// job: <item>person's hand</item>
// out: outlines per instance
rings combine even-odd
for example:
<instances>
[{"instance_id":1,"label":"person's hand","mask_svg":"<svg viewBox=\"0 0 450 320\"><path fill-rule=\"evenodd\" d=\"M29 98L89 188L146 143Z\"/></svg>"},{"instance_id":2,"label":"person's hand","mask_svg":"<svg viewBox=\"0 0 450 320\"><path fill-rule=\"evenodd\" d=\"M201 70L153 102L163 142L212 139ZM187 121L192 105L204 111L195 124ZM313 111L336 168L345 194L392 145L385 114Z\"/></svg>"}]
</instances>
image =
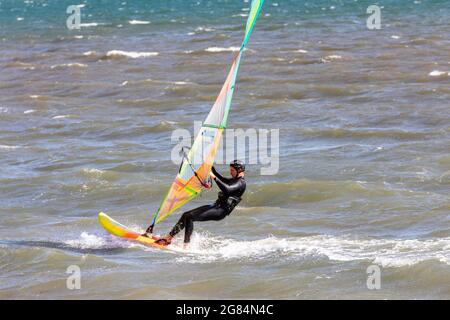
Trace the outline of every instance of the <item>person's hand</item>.
<instances>
[{"instance_id":1,"label":"person's hand","mask_svg":"<svg viewBox=\"0 0 450 320\"><path fill-rule=\"evenodd\" d=\"M216 179L216 175L212 172L210 172L210 175L212 179Z\"/></svg>"}]
</instances>

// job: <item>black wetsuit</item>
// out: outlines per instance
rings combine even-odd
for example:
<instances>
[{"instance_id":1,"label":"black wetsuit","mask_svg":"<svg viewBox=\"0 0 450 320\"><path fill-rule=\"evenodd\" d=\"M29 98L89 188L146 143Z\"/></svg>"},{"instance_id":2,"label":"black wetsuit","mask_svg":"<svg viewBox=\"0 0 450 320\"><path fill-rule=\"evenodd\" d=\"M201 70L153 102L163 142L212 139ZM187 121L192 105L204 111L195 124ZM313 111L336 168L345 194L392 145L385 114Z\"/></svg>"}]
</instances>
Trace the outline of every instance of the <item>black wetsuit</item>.
<instances>
[{"instance_id":1,"label":"black wetsuit","mask_svg":"<svg viewBox=\"0 0 450 320\"><path fill-rule=\"evenodd\" d=\"M235 206L241 201L241 197L245 191L246 187L246 183L244 177L232 178L226 178L219 174L213 166L212 171L216 177L215 181L221 191L219 193L218 198L214 204L202 206L186 212L183 214L178 222L171 231L170 234L173 237L182 230L185 229L185 233L184 242L189 244L191 235L193 231L193 222L198 221L221 220L231 213Z\"/></svg>"}]
</instances>

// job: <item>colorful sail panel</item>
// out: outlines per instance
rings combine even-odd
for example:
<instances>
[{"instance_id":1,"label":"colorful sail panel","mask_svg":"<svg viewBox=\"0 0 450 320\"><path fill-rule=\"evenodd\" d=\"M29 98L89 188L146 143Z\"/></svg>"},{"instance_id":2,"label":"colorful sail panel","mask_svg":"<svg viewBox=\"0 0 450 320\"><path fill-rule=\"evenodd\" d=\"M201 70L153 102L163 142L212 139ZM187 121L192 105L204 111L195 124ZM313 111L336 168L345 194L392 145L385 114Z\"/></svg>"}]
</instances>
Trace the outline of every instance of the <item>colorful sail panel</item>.
<instances>
[{"instance_id":1,"label":"colorful sail panel","mask_svg":"<svg viewBox=\"0 0 450 320\"><path fill-rule=\"evenodd\" d=\"M224 84L213 106L203 124L188 153L184 156L179 172L176 177L153 219L152 225L157 224L173 212L192 199L199 195L203 188L208 188L207 181L221 140L223 129L226 128L228 115L230 107L242 55L264 0L253 0L246 27L246 33L241 47L234 59L231 68Z\"/></svg>"},{"instance_id":2,"label":"colorful sail panel","mask_svg":"<svg viewBox=\"0 0 450 320\"><path fill-rule=\"evenodd\" d=\"M263 4L264 0L253 0L251 4L251 6L246 26L246 31L242 45L241 49L245 47L249 39L251 33L256 22L257 17L258 17Z\"/></svg>"}]
</instances>

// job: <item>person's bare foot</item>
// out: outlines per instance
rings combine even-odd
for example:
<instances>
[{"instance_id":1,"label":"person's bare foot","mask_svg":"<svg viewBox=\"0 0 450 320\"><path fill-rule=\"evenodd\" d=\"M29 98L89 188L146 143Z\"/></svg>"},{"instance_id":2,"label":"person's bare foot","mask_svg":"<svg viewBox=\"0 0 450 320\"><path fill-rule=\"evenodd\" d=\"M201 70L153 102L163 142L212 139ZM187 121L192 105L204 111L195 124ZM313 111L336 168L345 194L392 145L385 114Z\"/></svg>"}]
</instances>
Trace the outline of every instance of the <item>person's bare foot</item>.
<instances>
[{"instance_id":1,"label":"person's bare foot","mask_svg":"<svg viewBox=\"0 0 450 320\"><path fill-rule=\"evenodd\" d=\"M184 243L183 245L183 249L186 250L188 250L190 248L190 244L188 243Z\"/></svg>"}]
</instances>

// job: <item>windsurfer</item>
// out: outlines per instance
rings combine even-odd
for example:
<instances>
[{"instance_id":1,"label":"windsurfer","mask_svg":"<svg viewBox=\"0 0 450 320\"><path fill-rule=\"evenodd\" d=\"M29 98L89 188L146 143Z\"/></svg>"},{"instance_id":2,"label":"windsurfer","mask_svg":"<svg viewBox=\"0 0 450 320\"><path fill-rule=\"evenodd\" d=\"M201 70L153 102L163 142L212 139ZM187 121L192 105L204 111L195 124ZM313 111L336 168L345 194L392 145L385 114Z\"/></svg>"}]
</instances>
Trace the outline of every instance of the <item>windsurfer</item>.
<instances>
[{"instance_id":1,"label":"windsurfer","mask_svg":"<svg viewBox=\"0 0 450 320\"><path fill-rule=\"evenodd\" d=\"M245 164L241 161L235 160L230 163L230 170L231 178L223 177L213 166L212 168L211 177L216 183L220 190L218 198L214 204L202 206L186 212L183 214L177 223L170 232L170 233L155 241L160 244L166 245L170 244L173 237L185 228L184 244L188 244L190 242L190 238L193 231L193 221L209 221L211 220L218 221L223 219L230 214L235 207L241 200L241 198L246 188L246 183L244 178L245 172ZM145 235L151 231L150 226Z\"/></svg>"}]
</instances>

